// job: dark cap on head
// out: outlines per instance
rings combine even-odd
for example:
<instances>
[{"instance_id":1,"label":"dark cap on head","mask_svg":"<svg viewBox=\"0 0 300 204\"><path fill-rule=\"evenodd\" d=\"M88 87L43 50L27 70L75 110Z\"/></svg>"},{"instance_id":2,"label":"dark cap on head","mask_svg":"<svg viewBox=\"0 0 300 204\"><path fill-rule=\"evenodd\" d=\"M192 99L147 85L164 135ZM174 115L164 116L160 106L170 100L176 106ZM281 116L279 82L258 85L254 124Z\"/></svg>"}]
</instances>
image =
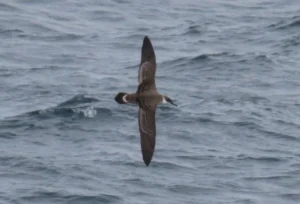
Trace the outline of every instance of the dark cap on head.
<instances>
[{"instance_id":1,"label":"dark cap on head","mask_svg":"<svg viewBox=\"0 0 300 204\"><path fill-rule=\"evenodd\" d=\"M126 103L123 99L123 98L126 94L127 93L119 92L115 97L115 101L119 103L120 104L125 104Z\"/></svg>"}]
</instances>

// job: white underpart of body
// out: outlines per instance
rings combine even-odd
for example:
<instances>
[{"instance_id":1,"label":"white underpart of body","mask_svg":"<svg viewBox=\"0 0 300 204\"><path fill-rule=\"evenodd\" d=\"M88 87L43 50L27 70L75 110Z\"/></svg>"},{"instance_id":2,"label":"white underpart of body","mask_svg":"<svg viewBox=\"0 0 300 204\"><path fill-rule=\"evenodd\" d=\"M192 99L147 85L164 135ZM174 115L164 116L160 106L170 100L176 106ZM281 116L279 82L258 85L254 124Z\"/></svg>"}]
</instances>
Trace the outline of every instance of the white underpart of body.
<instances>
[{"instance_id":1,"label":"white underpart of body","mask_svg":"<svg viewBox=\"0 0 300 204\"><path fill-rule=\"evenodd\" d=\"M163 96L162 103L164 104L168 103L165 98L165 96Z\"/></svg>"},{"instance_id":2,"label":"white underpart of body","mask_svg":"<svg viewBox=\"0 0 300 204\"><path fill-rule=\"evenodd\" d=\"M127 99L126 101L126 95L128 94L125 94L122 99L124 99L122 100L126 103L128 103Z\"/></svg>"}]
</instances>

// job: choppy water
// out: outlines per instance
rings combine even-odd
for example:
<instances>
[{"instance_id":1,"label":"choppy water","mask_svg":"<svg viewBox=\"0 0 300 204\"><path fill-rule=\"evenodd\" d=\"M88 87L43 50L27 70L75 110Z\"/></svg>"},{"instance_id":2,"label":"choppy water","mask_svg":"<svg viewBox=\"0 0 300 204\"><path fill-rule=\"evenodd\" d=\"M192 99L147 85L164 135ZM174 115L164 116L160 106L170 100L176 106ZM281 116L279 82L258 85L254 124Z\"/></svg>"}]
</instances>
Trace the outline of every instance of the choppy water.
<instances>
[{"instance_id":1,"label":"choppy water","mask_svg":"<svg viewBox=\"0 0 300 204\"><path fill-rule=\"evenodd\" d=\"M55 1L15 0L0 2L0 191L0 203L140 203L208 203L230 203L247 204L258 203L283 204L300 202L300 69L300 4L298 0L257 1L227 1L223 0L209 1L148 1ZM137 118L137 107L117 104L113 99L116 93L122 91L132 92L136 90L138 65L140 61L140 49L144 35L150 36L157 56L157 86L160 92L169 95L179 106L161 105L157 111L157 141L156 150L151 165L147 168L142 160Z\"/></svg>"}]
</instances>

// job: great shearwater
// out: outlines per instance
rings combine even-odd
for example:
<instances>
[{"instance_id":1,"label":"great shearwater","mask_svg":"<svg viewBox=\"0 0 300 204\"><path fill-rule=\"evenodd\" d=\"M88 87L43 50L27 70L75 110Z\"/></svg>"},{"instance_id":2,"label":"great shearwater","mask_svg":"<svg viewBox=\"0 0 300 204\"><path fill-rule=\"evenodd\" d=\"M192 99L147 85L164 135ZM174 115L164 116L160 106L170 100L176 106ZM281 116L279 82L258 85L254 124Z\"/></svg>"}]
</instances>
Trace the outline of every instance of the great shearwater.
<instances>
[{"instance_id":1,"label":"great shearwater","mask_svg":"<svg viewBox=\"0 0 300 204\"><path fill-rule=\"evenodd\" d=\"M116 102L120 104L135 104L139 105L139 114L138 118L139 122L139 127L141 142L141 147L144 163L148 166L151 162L155 147L156 139L156 127L155 116L156 108L159 104L164 103L170 103L175 106L177 106L170 98L165 95L160 94L157 90L155 85L156 63L156 58L154 50L151 42L147 35L145 36L143 42L141 53L141 60L139 68L138 79L139 84L136 93L129 93L119 92L115 97Z\"/></svg>"}]
</instances>

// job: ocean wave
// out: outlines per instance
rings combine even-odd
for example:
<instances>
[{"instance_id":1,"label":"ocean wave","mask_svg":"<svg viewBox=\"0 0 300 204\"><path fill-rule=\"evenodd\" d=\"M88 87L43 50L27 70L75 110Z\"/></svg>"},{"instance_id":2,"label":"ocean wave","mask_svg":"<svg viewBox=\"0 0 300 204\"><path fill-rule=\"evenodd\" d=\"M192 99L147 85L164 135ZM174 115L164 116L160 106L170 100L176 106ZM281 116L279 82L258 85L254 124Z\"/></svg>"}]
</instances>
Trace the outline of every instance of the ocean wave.
<instances>
[{"instance_id":1,"label":"ocean wave","mask_svg":"<svg viewBox=\"0 0 300 204\"><path fill-rule=\"evenodd\" d=\"M25 33L24 32L24 31L20 29L0 29L0 35L3 37L7 37L11 38L11 37L16 35L17 36Z\"/></svg>"},{"instance_id":2,"label":"ocean wave","mask_svg":"<svg viewBox=\"0 0 300 204\"><path fill-rule=\"evenodd\" d=\"M275 163L284 161L287 159L275 157L262 156L256 157L244 155L242 154L243 155L238 155L237 159L239 160L248 161L255 161L264 163L268 162L266 163L273 163L273 162Z\"/></svg>"},{"instance_id":3,"label":"ocean wave","mask_svg":"<svg viewBox=\"0 0 300 204\"><path fill-rule=\"evenodd\" d=\"M235 58L240 56L229 52L215 52L217 53L202 54L195 56L189 59L192 62L197 62L195 63L201 62L206 60L210 60L215 59L226 57Z\"/></svg>"},{"instance_id":4,"label":"ocean wave","mask_svg":"<svg viewBox=\"0 0 300 204\"><path fill-rule=\"evenodd\" d=\"M20 9L15 6L10 5L6 3L0 3L0 7L1 11L16 12L20 11Z\"/></svg>"},{"instance_id":5,"label":"ocean wave","mask_svg":"<svg viewBox=\"0 0 300 204\"><path fill-rule=\"evenodd\" d=\"M111 115L112 113L111 109L105 108L96 108L87 104L100 101L98 99L91 97L87 97L83 95L79 94L70 99L66 101L61 103L55 107L48 108L48 109L41 110L37 110L24 114L27 115L42 118L47 118L55 116L58 117L67 117L76 116L90 118L96 117L97 113Z\"/></svg>"},{"instance_id":6,"label":"ocean wave","mask_svg":"<svg viewBox=\"0 0 300 204\"><path fill-rule=\"evenodd\" d=\"M51 33L59 33L59 31L52 26L44 23L42 21L35 19L30 19L25 16L21 16L19 20L17 18L15 21L20 23L20 27L22 27L24 31L24 34L19 35L19 37L29 35L30 37L29 33L39 33L40 35L43 33L47 33L48 35ZM29 27L32 30L28 30ZM19 25L14 25L17 26Z\"/></svg>"},{"instance_id":7,"label":"ocean wave","mask_svg":"<svg viewBox=\"0 0 300 204\"><path fill-rule=\"evenodd\" d=\"M278 30L285 30L289 29L298 28L300 27L300 16L295 16L293 17L292 17L288 19L284 20L279 20L281 21L272 24L266 27Z\"/></svg>"},{"instance_id":8,"label":"ocean wave","mask_svg":"<svg viewBox=\"0 0 300 204\"><path fill-rule=\"evenodd\" d=\"M175 185L168 187L168 191L169 190L175 193L180 194L189 194L187 195L198 194L199 192L206 193L214 193L217 189L215 188L195 186L196 185L189 185L177 184L179 185Z\"/></svg>"},{"instance_id":9,"label":"ocean wave","mask_svg":"<svg viewBox=\"0 0 300 204\"><path fill-rule=\"evenodd\" d=\"M90 195L70 194L69 193L60 191L61 192L42 190L41 190L31 193L31 195L21 196L18 198L21 202L27 202L25 201L33 202L38 200L40 202L52 200L53 201L61 201L65 203L114 203L118 201L121 201L123 199L120 197L115 195L105 194Z\"/></svg>"},{"instance_id":10,"label":"ocean wave","mask_svg":"<svg viewBox=\"0 0 300 204\"><path fill-rule=\"evenodd\" d=\"M276 181L283 180L291 178L291 176L287 175L275 175L273 176L263 176L255 177L257 176L253 177L244 177L243 179L251 181Z\"/></svg>"},{"instance_id":11,"label":"ocean wave","mask_svg":"<svg viewBox=\"0 0 300 204\"><path fill-rule=\"evenodd\" d=\"M262 135L273 137L271 138L276 138L288 140L298 142L300 141L300 137L295 136L286 134L273 131L267 130L260 128L261 129L257 129L262 133L264 134Z\"/></svg>"},{"instance_id":12,"label":"ocean wave","mask_svg":"<svg viewBox=\"0 0 300 204\"><path fill-rule=\"evenodd\" d=\"M258 69L261 71L268 71L274 69L273 66L275 63L274 59L270 56L265 54L257 53L242 53L238 54L227 52L218 52L216 53L205 53L190 57L179 57L174 59L161 62L159 66L166 67L170 67L178 69L178 71L186 69L188 66L188 69L198 69L200 68L207 71L211 71L215 69L221 69L222 71L230 69L234 69L235 72L239 71L242 72L246 70L250 70L253 63L259 64L259 65L263 66L263 70L262 68ZM243 67L236 69L236 64L243 64ZM211 66L212 63L217 66ZM224 69L225 66L228 69Z\"/></svg>"},{"instance_id":13,"label":"ocean wave","mask_svg":"<svg viewBox=\"0 0 300 204\"><path fill-rule=\"evenodd\" d=\"M222 57L229 56L233 57L234 55L230 53L226 52L222 52L220 53L201 54L191 57L181 57L166 61L162 62L161 65L164 66L177 67L181 67L185 65L199 64L204 62L212 60L216 58Z\"/></svg>"},{"instance_id":14,"label":"ocean wave","mask_svg":"<svg viewBox=\"0 0 300 204\"><path fill-rule=\"evenodd\" d=\"M119 12L110 10L111 11L107 10L100 9L102 10L96 9L98 10L90 10L88 13L89 17L90 15L89 19L97 21L101 20L102 21L107 21L111 23L112 22L117 22L124 21L125 19L123 15Z\"/></svg>"},{"instance_id":15,"label":"ocean wave","mask_svg":"<svg viewBox=\"0 0 300 204\"><path fill-rule=\"evenodd\" d=\"M240 127L247 127L251 129L257 129L261 127L261 126L254 122L248 121L238 121L231 123L235 126Z\"/></svg>"},{"instance_id":16,"label":"ocean wave","mask_svg":"<svg viewBox=\"0 0 300 204\"><path fill-rule=\"evenodd\" d=\"M79 94L66 101L59 104L57 107L73 106L75 105L85 103L98 102L99 100L95 98L90 97L86 97L86 96L82 94Z\"/></svg>"},{"instance_id":17,"label":"ocean wave","mask_svg":"<svg viewBox=\"0 0 300 204\"><path fill-rule=\"evenodd\" d=\"M1 156L0 158L1 164L8 166L11 168L20 169L25 170L32 173L34 172L36 173L40 172L53 175L57 175L60 174L60 169L57 167L39 160L38 158L30 158L30 159L26 157L17 155L12 155L14 156Z\"/></svg>"},{"instance_id":18,"label":"ocean wave","mask_svg":"<svg viewBox=\"0 0 300 204\"><path fill-rule=\"evenodd\" d=\"M179 120L184 124L190 124L194 122L197 122L202 124L207 123L219 123L219 122L207 117L201 116L189 116L185 117L186 118Z\"/></svg>"},{"instance_id":19,"label":"ocean wave","mask_svg":"<svg viewBox=\"0 0 300 204\"><path fill-rule=\"evenodd\" d=\"M140 33L133 32L131 33L127 33L124 35L120 35L122 36L115 37L115 39L130 40L130 39L134 41L136 41L138 39L143 39L144 35L145 37L144 31ZM157 49L157 46L156 47Z\"/></svg>"},{"instance_id":20,"label":"ocean wave","mask_svg":"<svg viewBox=\"0 0 300 204\"><path fill-rule=\"evenodd\" d=\"M280 46L285 49L285 52L294 52L294 48L299 46L300 42L300 37L299 33L298 33L294 35L290 35L285 39L281 41Z\"/></svg>"},{"instance_id":21,"label":"ocean wave","mask_svg":"<svg viewBox=\"0 0 300 204\"><path fill-rule=\"evenodd\" d=\"M81 40L85 38L95 38L98 36L96 35L82 35L71 33L64 33L49 35L35 35L23 33L18 33L17 36L24 39L34 40L49 41L49 42L56 41L54 42L60 41L65 42L70 41L74 41Z\"/></svg>"},{"instance_id":22,"label":"ocean wave","mask_svg":"<svg viewBox=\"0 0 300 204\"><path fill-rule=\"evenodd\" d=\"M209 161L213 159L216 159L216 157L212 155L198 155L194 154L196 155L177 155L176 158L184 160L189 160L194 162L199 161Z\"/></svg>"},{"instance_id":23,"label":"ocean wave","mask_svg":"<svg viewBox=\"0 0 300 204\"><path fill-rule=\"evenodd\" d=\"M201 33L201 29L200 27L202 26L198 25L192 25L190 26L186 29L184 33L181 34L183 35L199 35Z\"/></svg>"},{"instance_id":24,"label":"ocean wave","mask_svg":"<svg viewBox=\"0 0 300 204\"><path fill-rule=\"evenodd\" d=\"M298 203L300 199L300 195L297 191L297 193L286 193L280 194L280 196L286 199L296 201L297 202L298 200Z\"/></svg>"},{"instance_id":25,"label":"ocean wave","mask_svg":"<svg viewBox=\"0 0 300 204\"><path fill-rule=\"evenodd\" d=\"M189 165L179 163L163 161L156 160L156 161L151 164L151 165L153 168L168 169L175 169L179 171L190 170L194 169L192 168L194 167L188 166Z\"/></svg>"},{"instance_id":26,"label":"ocean wave","mask_svg":"<svg viewBox=\"0 0 300 204\"><path fill-rule=\"evenodd\" d=\"M17 136L17 134L10 132L3 131L5 132L0 132L0 138L10 139L16 136Z\"/></svg>"},{"instance_id":27,"label":"ocean wave","mask_svg":"<svg viewBox=\"0 0 300 204\"><path fill-rule=\"evenodd\" d=\"M68 17L62 15L65 15L65 13L61 14L49 12L44 10L45 11L39 11L42 13L46 16L50 18L51 19L55 20L59 22L65 21L67 22L71 22L75 19Z\"/></svg>"},{"instance_id":28,"label":"ocean wave","mask_svg":"<svg viewBox=\"0 0 300 204\"><path fill-rule=\"evenodd\" d=\"M43 110L39 110L28 113L28 115L35 116L40 118L44 118L44 119L55 116L58 117L69 117L76 116L89 118L93 118L98 112L102 113L105 112L110 113L112 112L108 109L104 108L96 108L89 106L85 106L87 107L73 108L58 108L60 107L51 108Z\"/></svg>"},{"instance_id":29,"label":"ocean wave","mask_svg":"<svg viewBox=\"0 0 300 204\"><path fill-rule=\"evenodd\" d=\"M37 125L37 120L49 120L57 117L66 118L70 118L71 120L83 118L93 118L96 116L102 117L103 116L112 116L112 110L108 108L99 107L95 107L89 104L100 101L98 99L91 97L87 97L83 95L77 95L72 98L66 101L61 103L57 106L45 109L32 111L15 116L7 118L1 121L0 120L0 124L2 128L13 128L26 127L30 129L43 129L43 125L39 123ZM6 137L12 136L11 134L7 135L8 134L2 134Z\"/></svg>"},{"instance_id":30,"label":"ocean wave","mask_svg":"<svg viewBox=\"0 0 300 204\"><path fill-rule=\"evenodd\" d=\"M28 72L36 72L34 73L41 71L41 72L46 71L60 71L64 69L68 69L73 68L75 69L76 68L69 65L67 67L63 66L55 65L44 65L46 66L38 67L32 67L26 70Z\"/></svg>"}]
</instances>

